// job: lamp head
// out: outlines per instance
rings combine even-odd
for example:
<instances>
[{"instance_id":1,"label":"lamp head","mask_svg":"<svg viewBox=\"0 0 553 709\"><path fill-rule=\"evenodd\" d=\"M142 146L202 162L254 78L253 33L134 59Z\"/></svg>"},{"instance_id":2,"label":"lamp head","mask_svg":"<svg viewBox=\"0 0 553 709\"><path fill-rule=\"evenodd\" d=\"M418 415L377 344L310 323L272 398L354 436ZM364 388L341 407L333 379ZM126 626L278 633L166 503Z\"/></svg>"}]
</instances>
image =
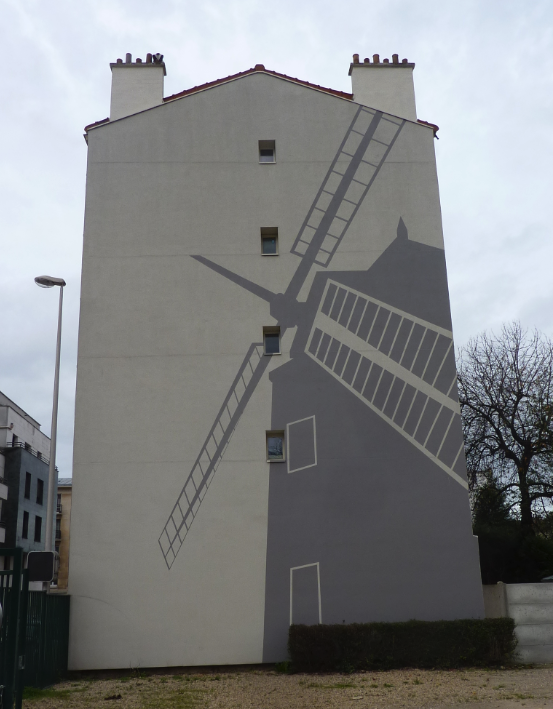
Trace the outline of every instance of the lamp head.
<instances>
[{"instance_id":1,"label":"lamp head","mask_svg":"<svg viewBox=\"0 0 553 709\"><path fill-rule=\"evenodd\" d=\"M56 286L64 287L66 283L63 279L49 276L43 276L35 277L35 283L41 287L46 288L50 288Z\"/></svg>"}]
</instances>

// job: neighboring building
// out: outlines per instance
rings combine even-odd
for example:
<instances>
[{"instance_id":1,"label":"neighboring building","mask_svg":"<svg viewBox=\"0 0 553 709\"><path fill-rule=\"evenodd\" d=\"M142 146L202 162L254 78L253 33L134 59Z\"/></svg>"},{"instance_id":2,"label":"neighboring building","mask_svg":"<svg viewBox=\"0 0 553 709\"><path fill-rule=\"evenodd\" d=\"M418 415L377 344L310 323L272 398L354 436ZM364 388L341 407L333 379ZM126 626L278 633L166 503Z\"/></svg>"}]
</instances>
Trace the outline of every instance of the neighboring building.
<instances>
[{"instance_id":1,"label":"neighboring building","mask_svg":"<svg viewBox=\"0 0 553 709\"><path fill-rule=\"evenodd\" d=\"M50 439L41 432L39 423L0 391L0 477L4 481L0 486L0 498L3 488L7 488L7 497L2 500L2 546L9 548L14 547L22 547L25 552L41 550L45 549L45 537L49 465Z\"/></svg>"},{"instance_id":2,"label":"neighboring building","mask_svg":"<svg viewBox=\"0 0 553 709\"><path fill-rule=\"evenodd\" d=\"M477 544L471 529L434 148L435 126L416 120L412 63L353 60L353 94L327 89L257 67L163 99L164 65L160 57L134 63L129 56L113 65L111 117L87 128L88 163L77 386L69 592L72 596L70 669L275 662L286 658L288 624L484 617Z\"/></svg>"},{"instance_id":3,"label":"neighboring building","mask_svg":"<svg viewBox=\"0 0 553 709\"><path fill-rule=\"evenodd\" d=\"M58 483L55 536L55 546L59 556L59 564L56 585L59 590L67 589L69 568L70 527L72 488L72 478L59 478Z\"/></svg>"}]
</instances>

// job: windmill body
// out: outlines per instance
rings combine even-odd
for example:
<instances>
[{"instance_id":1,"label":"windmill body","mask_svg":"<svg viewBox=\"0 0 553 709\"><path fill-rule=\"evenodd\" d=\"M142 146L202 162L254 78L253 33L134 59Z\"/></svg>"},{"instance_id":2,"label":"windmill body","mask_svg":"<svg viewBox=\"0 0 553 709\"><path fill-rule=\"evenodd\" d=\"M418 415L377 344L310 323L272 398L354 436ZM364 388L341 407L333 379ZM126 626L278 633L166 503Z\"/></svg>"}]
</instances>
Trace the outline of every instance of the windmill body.
<instances>
[{"instance_id":1,"label":"windmill body","mask_svg":"<svg viewBox=\"0 0 553 709\"><path fill-rule=\"evenodd\" d=\"M353 63L353 97L257 68L141 108L119 99L115 116L90 128L77 398L70 580L72 611L70 666L74 669L271 662L285 659L289 623L329 623L482 617L483 608L476 541L471 532L433 142L434 129L413 119L414 103L409 91L394 104L394 77L413 72L411 63L375 69L390 72L382 107L400 115L382 111L365 66ZM163 80L164 64L113 64L119 87L132 75L129 91L141 81ZM269 357L263 350L263 328L280 333L280 353ZM269 462L267 444L270 432L282 432L283 457ZM260 239L267 229L278 234L277 256L263 257ZM271 165L260 161L269 144L277 158Z\"/></svg>"}]
</instances>

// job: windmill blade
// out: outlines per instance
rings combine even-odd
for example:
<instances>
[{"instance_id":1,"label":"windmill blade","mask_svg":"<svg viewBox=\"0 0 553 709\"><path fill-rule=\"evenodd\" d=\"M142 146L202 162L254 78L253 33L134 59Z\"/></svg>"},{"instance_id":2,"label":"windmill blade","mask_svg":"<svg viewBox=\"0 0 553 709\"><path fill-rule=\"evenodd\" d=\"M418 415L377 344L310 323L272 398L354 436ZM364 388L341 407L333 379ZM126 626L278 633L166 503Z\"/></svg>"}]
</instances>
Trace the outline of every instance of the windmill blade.
<instances>
[{"instance_id":1,"label":"windmill blade","mask_svg":"<svg viewBox=\"0 0 553 709\"><path fill-rule=\"evenodd\" d=\"M190 529L238 422L243 412L271 359L263 355L263 344L252 342L208 435L158 540L168 568L170 569L187 534Z\"/></svg>"},{"instance_id":2,"label":"windmill blade","mask_svg":"<svg viewBox=\"0 0 553 709\"><path fill-rule=\"evenodd\" d=\"M330 263L365 197L375 180L406 122L402 119L360 106L338 150L292 247L291 252L303 258L286 291L288 296L297 297L312 265L317 264L326 268Z\"/></svg>"},{"instance_id":3,"label":"windmill blade","mask_svg":"<svg viewBox=\"0 0 553 709\"><path fill-rule=\"evenodd\" d=\"M459 406L457 395L452 332L329 279L326 286L306 347L307 354L412 444L461 485L466 488Z\"/></svg>"}]
</instances>

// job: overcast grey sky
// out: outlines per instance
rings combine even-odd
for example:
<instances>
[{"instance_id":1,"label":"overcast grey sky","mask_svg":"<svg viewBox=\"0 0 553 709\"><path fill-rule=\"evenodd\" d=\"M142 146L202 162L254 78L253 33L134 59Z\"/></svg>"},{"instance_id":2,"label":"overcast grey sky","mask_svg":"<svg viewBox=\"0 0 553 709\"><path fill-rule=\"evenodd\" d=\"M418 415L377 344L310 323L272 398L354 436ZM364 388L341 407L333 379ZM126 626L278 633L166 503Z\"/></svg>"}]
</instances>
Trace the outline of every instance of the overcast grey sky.
<instances>
[{"instance_id":1,"label":"overcast grey sky","mask_svg":"<svg viewBox=\"0 0 553 709\"><path fill-rule=\"evenodd\" d=\"M264 63L267 68L336 89L351 91L348 69L352 54L389 56L396 52L414 62L418 117L440 125L437 154L455 337L458 346L477 333L516 319L553 337L553 248L551 236L551 163L553 159L553 1L549 0L339 0L206 0L202 2L175 0L0 0L0 38L4 53L0 83L0 296L3 308L0 332L0 389L41 422L49 435L58 291L37 289L32 278L43 273L66 278L59 427L58 464L61 476L71 476L75 378L86 159L83 126L108 116L111 78L109 64L128 52L143 58L147 52L162 52L167 65L166 95Z\"/></svg>"}]
</instances>

